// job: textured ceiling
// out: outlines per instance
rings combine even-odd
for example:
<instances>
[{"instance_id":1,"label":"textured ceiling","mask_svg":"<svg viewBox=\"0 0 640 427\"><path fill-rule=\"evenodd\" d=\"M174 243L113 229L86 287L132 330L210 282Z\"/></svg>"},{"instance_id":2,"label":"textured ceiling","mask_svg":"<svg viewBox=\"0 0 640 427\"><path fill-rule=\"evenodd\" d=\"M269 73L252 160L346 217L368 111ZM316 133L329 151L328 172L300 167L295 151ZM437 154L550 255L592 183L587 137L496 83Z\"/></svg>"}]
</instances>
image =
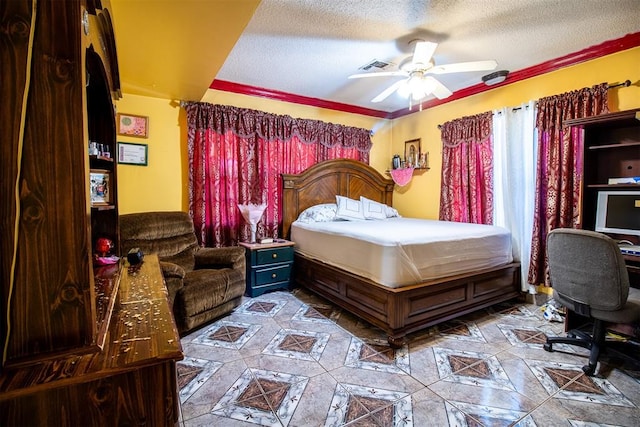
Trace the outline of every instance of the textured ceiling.
<instances>
[{"instance_id":1,"label":"textured ceiling","mask_svg":"<svg viewBox=\"0 0 640 427\"><path fill-rule=\"evenodd\" d=\"M396 94L377 104L369 102L400 77L384 77L350 80L347 76L359 72L358 68L375 59L397 63L411 54L408 41L415 37L440 43L434 55L436 64L494 59L498 62L498 69L515 71L575 52L640 30L640 0L490 0L361 0L339 1L297 0L262 0L253 17L218 73L216 79L262 88L389 112L407 108L408 101ZM471 72L437 76L439 80L453 91L477 84L487 72Z\"/></svg>"},{"instance_id":2,"label":"textured ceiling","mask_svg":"<svg viewBox=\"0 0 640 427\"><path fill-rule=\"evenodd\" d=\"M415 37L440 43L434 55L436 64L494 59L498 62L498 69L517 71L640 31L640 0L271 0L111 0L123 92L174 99L200 100L214 79L279 92L388 112L393 112L408 107L408 101L395 94L378 104L369 102L399 77L388 77L348 80L349 75L359 72L359 68L375 59L397 64L412 53L407 42ZM485 72L470 72L437 76L440 81L454 91L478 84Z\"/></svg>"}]
</instances>

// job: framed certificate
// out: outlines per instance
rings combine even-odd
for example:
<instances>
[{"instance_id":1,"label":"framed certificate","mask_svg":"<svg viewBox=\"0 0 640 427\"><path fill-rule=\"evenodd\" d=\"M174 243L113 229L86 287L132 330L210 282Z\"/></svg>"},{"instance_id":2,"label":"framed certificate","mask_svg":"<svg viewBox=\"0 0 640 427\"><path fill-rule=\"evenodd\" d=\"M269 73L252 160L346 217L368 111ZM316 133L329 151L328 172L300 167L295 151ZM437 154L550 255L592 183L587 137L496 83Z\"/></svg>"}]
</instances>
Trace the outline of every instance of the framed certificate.
<instances>
[{"instance_id":1,"label":"framed certificate","mask_svg":"<svg viewBox=\"0 0 640 427\"><path fill-rule=\"evenodd\" d=\"M118 145L118 163L122 164L126 164L143 166L147 166L148 162L148 148L147 144L143 144L119 142Z\"/></svg>"}]
</instances>

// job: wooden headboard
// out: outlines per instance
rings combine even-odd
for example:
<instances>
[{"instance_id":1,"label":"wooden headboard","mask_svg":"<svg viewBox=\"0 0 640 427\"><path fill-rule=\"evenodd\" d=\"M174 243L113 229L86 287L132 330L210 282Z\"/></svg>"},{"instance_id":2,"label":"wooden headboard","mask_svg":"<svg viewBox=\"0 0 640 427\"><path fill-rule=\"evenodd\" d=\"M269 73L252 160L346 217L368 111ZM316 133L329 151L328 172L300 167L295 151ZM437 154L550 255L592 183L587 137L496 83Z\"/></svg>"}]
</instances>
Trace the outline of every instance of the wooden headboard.
<instances>
[{"instance_id":1,"label":"wooden headboard","mask_svg":"<svg viewBox=\"0 0 640 427\"><path fill-rule=\"evenodd\" d=\"M296 220L300 213L310 206L325 203L336 203L335 195L339 195L356 199L362 196L391 206L394 186L393 180L386 178L370 166L355 160L338 159L321 162L296 175L292 174L282 174L283 182L283 207L282 238L289 238L291 223Z\"/></svg>"}]
</instances>

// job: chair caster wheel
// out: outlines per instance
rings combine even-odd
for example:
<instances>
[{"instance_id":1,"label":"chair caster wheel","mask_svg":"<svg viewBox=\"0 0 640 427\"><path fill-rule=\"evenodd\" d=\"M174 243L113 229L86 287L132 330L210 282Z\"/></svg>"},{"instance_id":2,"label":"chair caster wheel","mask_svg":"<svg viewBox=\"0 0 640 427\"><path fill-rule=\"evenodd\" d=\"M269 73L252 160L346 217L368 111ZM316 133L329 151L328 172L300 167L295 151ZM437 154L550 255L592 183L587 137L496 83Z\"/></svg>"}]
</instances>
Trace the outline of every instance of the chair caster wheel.
<instances>
[{"instance_id":1,"label":"chair caster wheel","mask_svg":"<svg viewBox=\"0 0 640 427\"><path fill-rule=\"evenodd\" d=\"M587 365L586 365L582 367L582 371L588 376L593 376L593 375L595 371L595 366Z\"/></svg>"},{"instance_id":2,"label":"chair caster wheel","mask_svg":"<svg viewBox=\"0 0 640 427\"><path fill-rule=\"evenodd\" d=\"M553 351L551 343L546 343L544 344L543 345L543 349L548 352L552 352Z\"/></svg>"}]
</instances>

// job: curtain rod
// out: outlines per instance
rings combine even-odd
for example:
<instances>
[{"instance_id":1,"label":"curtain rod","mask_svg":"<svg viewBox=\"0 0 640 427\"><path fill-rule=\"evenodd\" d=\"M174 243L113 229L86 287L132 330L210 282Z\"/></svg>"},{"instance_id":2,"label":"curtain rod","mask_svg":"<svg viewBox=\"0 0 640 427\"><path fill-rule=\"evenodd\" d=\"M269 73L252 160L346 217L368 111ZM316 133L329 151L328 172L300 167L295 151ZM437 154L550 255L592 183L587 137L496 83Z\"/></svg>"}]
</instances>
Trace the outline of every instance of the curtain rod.
<instances>
[{"instance_id":1,"label":"curtain rod","mask_svg":"<svg viewBox=\"0 0 640 427\"><path fill-rule=\"evenodd\" d=\"M620 87L628 87L631 85L631 81L628 79L624 81L625 82L610 85L607 89L609 90ZM516 111L522 109L522 107L514 107L511 111ZM438 124L436 128L441 129L442 128L442 124Z\"/></svg>"}]
</instances>

